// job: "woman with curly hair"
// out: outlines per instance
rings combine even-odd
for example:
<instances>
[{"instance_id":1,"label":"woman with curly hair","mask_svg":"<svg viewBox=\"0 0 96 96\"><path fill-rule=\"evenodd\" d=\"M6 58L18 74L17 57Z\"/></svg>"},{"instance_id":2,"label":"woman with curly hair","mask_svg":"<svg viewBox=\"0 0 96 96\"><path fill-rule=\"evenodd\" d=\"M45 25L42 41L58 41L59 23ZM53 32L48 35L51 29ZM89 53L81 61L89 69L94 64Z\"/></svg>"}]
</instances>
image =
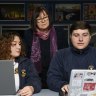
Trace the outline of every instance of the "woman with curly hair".
<instances>
[{"instance_id":1,"label":"woman with curly hair","mask_svg":"<svg viewBox=\"0 0 96 96\"><path fill-rule=\"evenodd\" d=\"M14 73L15 77L15 84L17 93L21 95L19 96L32 96L33 93L36 93L40 91L41 89L41 83L39 77L35 68L32 62L28 59L23 56L25 56L24 47L21 39L18 33L8 33L6 34L2 37L0 37L0 60L6 59L9 60L13 60L14 62L14 69L15 75ZM23 76L22 72L23 70L25 74ZM17 71L15 70L16 68L17 70Z\"/></svg>"},{"instance_id":2,"label":"woman with curly hair","mask_svg":"<svg viewBox=\"0 0 96 96\"><path fill-rule=\"evenodd\" d=\"M24 46L19 34L17 33L12 33L14 32L10 33L6 33L2 36L0 38L0 47L2 50L2 52L0 52L0 59L11 59L13 56L9 53L11 53L11 48L10 48L13 43L12 42L15 38L15 36L19 38L17 39L20 39L21 49L20 48L21 52L20 50L20 56L25 56L25 51L24 53L25 49L24 51ZM2 55L2 53L3 53L3 54Z\"/></svg>"}]
</instances>

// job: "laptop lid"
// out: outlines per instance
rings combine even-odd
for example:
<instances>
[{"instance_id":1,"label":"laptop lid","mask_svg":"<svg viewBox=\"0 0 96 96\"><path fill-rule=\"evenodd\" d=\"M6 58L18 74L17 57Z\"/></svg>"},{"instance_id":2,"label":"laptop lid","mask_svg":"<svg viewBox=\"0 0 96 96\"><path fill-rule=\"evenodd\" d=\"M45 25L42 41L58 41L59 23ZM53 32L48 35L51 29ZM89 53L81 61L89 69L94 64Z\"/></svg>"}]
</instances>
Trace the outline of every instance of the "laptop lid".
<instances>
[{"instance_id":1,"label":"laptop lid","mask_svg":"<svg viewBox=\"0 0 96 96\"><path fill-rule=\"evenodd\" d=\"M96 96L96 70L77 70L73 69L71 72L70 81L69 85L69 89L68 96Z\"/></svg>"},{"instance_id":2,"label":"laptop lid","mask_svg":"<svg viewBox=\"0 0 96 96\"><path fill-rule=\"evenodd\" d=\"M14 72L14 68L13 61L11 60L0 60L0 95L15 95L16 94L15 83Z\"/></svg>"}]
</instances>

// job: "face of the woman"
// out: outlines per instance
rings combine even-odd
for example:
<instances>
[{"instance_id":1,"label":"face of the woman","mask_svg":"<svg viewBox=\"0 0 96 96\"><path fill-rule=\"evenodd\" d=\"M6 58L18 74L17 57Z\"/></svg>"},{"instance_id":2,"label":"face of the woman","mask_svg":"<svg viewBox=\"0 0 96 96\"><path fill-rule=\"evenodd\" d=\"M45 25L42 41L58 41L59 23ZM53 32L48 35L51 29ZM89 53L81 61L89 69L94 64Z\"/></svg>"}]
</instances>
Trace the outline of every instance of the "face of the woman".
<instances>
[{"instance_id":1,"label":"face of the woman","mask_svg":"<svg viewBox=\"0 0 96 96\"><path fill-rule=\"evenodd\" d=\"M42 11L37 19L37 25L39 29L40 31L40 29L43 30L47 29L49 26L49 18L46 12L44 11Z\"/></svg>"},{"instance_id":2,"label":"face of the woman","mask_svg":"<svg viewBox=\"0 0 96 96\"><path fill-rule=\"evenodd\" d=\"M16 57L20 56L21 50L21 42L19 37L17 36L15 36L13 42L12 40L11 50L11 54L12 58L16 58Z\"/></svg>"}]
</instances>

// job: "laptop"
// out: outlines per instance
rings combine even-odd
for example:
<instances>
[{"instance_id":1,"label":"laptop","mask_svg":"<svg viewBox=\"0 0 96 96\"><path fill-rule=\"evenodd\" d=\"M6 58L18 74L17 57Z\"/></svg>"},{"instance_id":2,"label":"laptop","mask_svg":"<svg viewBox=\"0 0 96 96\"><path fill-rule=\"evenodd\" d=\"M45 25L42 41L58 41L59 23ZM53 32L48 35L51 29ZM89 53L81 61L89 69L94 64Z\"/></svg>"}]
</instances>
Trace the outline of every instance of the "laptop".
<instances>
[{"instance_id":1,"label":"laptop","mask_svg":"<svg viewBox=\"0 0 96 96\"><path fill-rule=\"evenodd\" d=\"M96 96L96 70L80 70L82 69L78 70L73 69L71 72L70 81L69 85L69 89L68 96Z\"/></svg>"},{"instance_id":2,"label":"laptop","mask_svg":"<svg viewBox=\"0 0 96 96\"><path fill-rule=\"evenodd\" d=\"M0 95L15 95L16 94L15 83L14 72L14 68L13 61L11 60L0 60Z\"/></svg>"}]
</instances>

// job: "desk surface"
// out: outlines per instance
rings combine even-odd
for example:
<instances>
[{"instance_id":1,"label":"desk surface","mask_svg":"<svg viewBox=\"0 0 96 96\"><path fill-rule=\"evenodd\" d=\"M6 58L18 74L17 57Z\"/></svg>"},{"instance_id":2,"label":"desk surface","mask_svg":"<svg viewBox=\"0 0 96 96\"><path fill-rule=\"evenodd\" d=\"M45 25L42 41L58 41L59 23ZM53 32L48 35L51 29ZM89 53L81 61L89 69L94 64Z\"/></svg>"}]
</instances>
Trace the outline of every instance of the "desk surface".
<instances>
[{"instance_id":1,"label":"desk surface","mask_svg":"<svg viewBox=\"0 0 96 96\"><path fill-rule=\"evenodd\" d=\"M59 96L59 93L57 92L52 91L48 89L42 89L40 92L33 95L31 96Z\"/></svg>"}]
</instances>

